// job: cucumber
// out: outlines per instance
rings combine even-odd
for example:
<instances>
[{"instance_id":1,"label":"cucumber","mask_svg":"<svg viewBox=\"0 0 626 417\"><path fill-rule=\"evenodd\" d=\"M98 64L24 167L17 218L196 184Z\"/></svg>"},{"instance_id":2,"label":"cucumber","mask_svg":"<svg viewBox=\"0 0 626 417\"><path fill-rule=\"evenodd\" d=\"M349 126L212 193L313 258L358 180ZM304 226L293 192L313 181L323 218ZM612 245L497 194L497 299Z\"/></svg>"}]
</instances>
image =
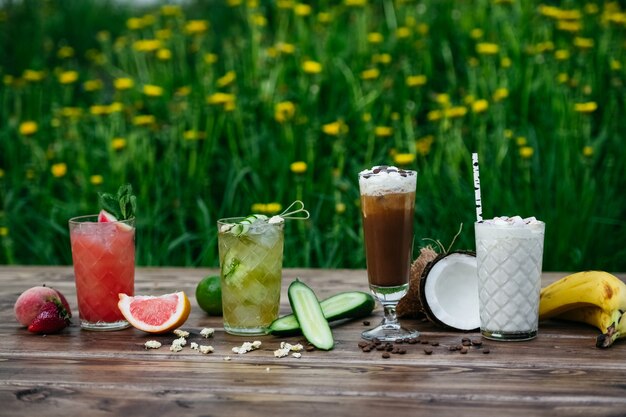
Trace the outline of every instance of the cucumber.
<instances>
[{"instance_id":1,"label":"cucumber","mask_svg":"<svg viewBox=\"0 0 626 417\"><path fill-rule=\"evenodd\" d=\"M313 290L297 279L290 284L288 291L288 296L291 307L299 324L303 334L309 342L319 349L324 350L329 350L333 348L334 344L333 336L329 325L323 314L320 304Z\"/></svg>"},{"instance_id":2,"label":"cucumber","mask_svg":"<svg viewBox=\"0 0 626 417\"><path fill-rule=\"evenodd\" d=\"M373 310L375 306L375 299L371 294L359 291L338 293L320 302L320 305L325 318L329 322L342 319L353 319L368 316ZM301 333L300 327L295 315L291 314L279 318L272 322L268 329L269 333L276 336L287 336Z\"/></svg>"}]
</instances>

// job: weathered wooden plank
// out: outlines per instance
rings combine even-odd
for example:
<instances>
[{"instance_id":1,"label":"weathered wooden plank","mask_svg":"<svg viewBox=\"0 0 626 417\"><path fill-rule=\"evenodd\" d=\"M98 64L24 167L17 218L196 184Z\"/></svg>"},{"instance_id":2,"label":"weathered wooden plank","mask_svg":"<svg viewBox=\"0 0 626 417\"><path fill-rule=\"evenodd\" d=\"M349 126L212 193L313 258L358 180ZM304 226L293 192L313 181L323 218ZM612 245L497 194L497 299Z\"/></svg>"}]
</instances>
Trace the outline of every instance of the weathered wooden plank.
<instances>
[{"instance_id":1,"label":"weathered wooden plank","mask_svg":"<svg viewBox=\"0 0 626 417\"><path fill-rule=\"evenodd\" d=\"M137 293L158 294L182 289L188 292L195 307L184 328L193 332L189 340L215 346L215 354L203 355L187 348L183 352L172 353L167 349L174 335L148 335L133 329L104 333L81 331L76 325L57 335L39 336L28 333L15 322L12 310L15 299L24 289L44 282L63 291L68 297L72 306L76 306L72 270L66 267L1 267L0 272L0 403L2 416L47 415L161 414L214 415L310 415L324 413L335 416L353 416L362 413L387 413L423 415L622 415L626 407L626 343L620 342L606 351L594 347L595 329L577 324L553 322L542 323L538 339L529 342L505 343L482 341L491 351L487 355L475 348L465 355L447 350L449 346L459 344L462 337L481 338L477 332L464 333L445 330L420 321L404 321L422 332L421 338L439 345L403 345L408 353L383 359L379 351L363 352L356 346L364 326L360 320L334 327L336 346L331 352L304 352L301 359L272 357L281 341L303 342L302 338L258 337L263 343L261 349L242 355L232 354L231 348L251 339L228 335L223 331L220 318L208 317L195 306L193 295L198 279L216 270L171 268L157 269L140 268L137 272ZM284 289L293 278L299 277L313 287L320 298L345 290L367 290L365 271L285 270ZM149 339L159 339L165 346L155 351L146 351L142 344ZM216 336L205 341L198 333L204 327L216 328ZM543 274L545 284L565 274ZM378 308L369 319L373 325L381 316ZM283 296L281 312L289 311L287 297ZM434 351L430 356L423 353L426 346Z\"/></svg>"}]
</instances>

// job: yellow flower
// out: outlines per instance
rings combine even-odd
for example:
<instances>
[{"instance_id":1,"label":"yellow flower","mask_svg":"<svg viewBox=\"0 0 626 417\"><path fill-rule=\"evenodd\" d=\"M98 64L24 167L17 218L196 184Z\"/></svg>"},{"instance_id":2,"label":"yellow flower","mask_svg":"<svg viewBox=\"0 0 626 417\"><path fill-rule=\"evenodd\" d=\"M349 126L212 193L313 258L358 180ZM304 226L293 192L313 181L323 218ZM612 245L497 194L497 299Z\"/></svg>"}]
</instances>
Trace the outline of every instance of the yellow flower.
<instances>
[{"instance_id":1,"label":"yellow flower","mask_svg":"<svg viewBox=\"0 0 626 417\"><path fill-rule=\"evenodd\" d=\"M594 150L592 146L584 146L582 152L583 156L588 157L589 157L593 156L594 152Z\"/></svg>"},{"instance_id":2,"label":"yellow flower","mask_svg":"<svg viewBox=\"0 0 626 417\"><path fill-rule=\"evenodd\" d=\"M227 5L230 7L236 7L241 5L242 4L242 0L227 0Z\"/></svg>"},{"instance_id":3,"label":"yellow flower","mask_svg":"<svg viewBox=\"0 0 626 417\"><path fill-rule=\"evenodd\" d=\"M372 116L371 113L364 113L362 116L362 121L366 123L370 122L372 120Z\"/></svg>"},{"instance_id":4,"label":"yellow flower","mask_svg":"<svg viewBox=\"0 0 626 417\"><path fill-rule=\"evenodd\" d=\"M282 209L282 205L280 203L276 202L269 202L271 203L267 203L265 207L266 213L271 215L279 213Z\"/></svg>"},{"instance_id":5,"label":"yellow flower","mask_svg":"<svg viewBox=\"0 0 626 417\"><path fill-rule=\"evenodd\" d=\"M65 176L67 172L67 165L64 163L56 163L51 166L51 172L52 174L55 178L59 178Z\"/></svg>"},{"instance_id":6,"label":"yellow flower","mask_svg":"<svg viewBox=\"0 0 626 417\"><path fill-rule=\"evenodd\" d=\"M425 23L420 23L417 27L418 33L423 36L427 35L430 29L429 25Z\"/></svg>"},{"instance_id":7,"label":"yellow flower","mask_svg":"<svg viewBox=\"0 0 626 417\"><path fill-rule=\"evenodd\" d=\"M484 33L482 29L478 28L475 28L470 31L470 37L473 39L480 39L483 37Z\"/></svg>"},{"instance_id":8,"label":"yellow flower","mask_svg":"<svg viewBox=\"0 0 626 417\"><path fill-rule=\"evenodd\" d=\"M317 74L321 72L323 68L321 63L311 60L307 60L302 63L302 69L305 73L310 74Z\"/></svg>"},{"instance_id":9,"label":"yellow flower","mask_svg":"<svg viewBox=\"0 0 626 417\"><path fill-rule=\"evenodd\" d=\"M484 99L480 99L475 101L471 104L472 108L473 113L482 113L486 111L488 109L489 105L488 101Z\"/></svg>"},{"instance_id":10,"label":"yellow flower","mask_svg":"<svg viewBox=\"0 0 626 417\"><path fill-rule=\"evenodd\" d=\"M467 108L463 106L456 106L449 108L444 111L445 116L449 118L459 118L465 116L467 113Z\"/></svg>"},{"instance_id":11,"label":"yellow flower","mask_svg":"<svg viewBox=\"0 0 626 417\"><path fill-rule=\"evenodd\" d=\"M93 185L99 185L103 183L103 176L98 174L95 174L90 176L90 183Z\"/></svg>"},{"instance_id":12,"label":"yellow flower","mask_svg":"<svg viewBox=\"0 0 626 417\"><path fill-rule=\"evenodd\" d=\"M1 227L0 228L0 237L4 237L8 236L9 232L9 229L7 227L3 226Z\"/></svg>"},{"instance_id":13,"label":"yellow flower","mask_svg":"<svg viewBox=\"0 0 626 417\"><path fill-rule=\"evenodd\" d=\"M520 148L519 151L520 156L524 159L528 159L532 157L534 153L534 149L532 147L528 146L524 146Z\"/></svg>"},{"instance_id":14,"label":"yellow flower","mask_svg":"<svg viewBox=\"0 0 626 417\"><path fill-rule=\"evenodd\" d=\"M83 83L83 87L86 91L91 92L95 91L100 90L103 88L103 84L102 80L98 79L93 79L95 80L88 80Z\"/></svg>"},{"instance_id":15,"label":"yellow flower","mask_svg":"<svg viewBox=\"0 0 626 417\"><path fill-rule=\"evenodd\" d=\"M216 83L218 87L224 87L229 85L236 80L236 72L231 70L221 77L217 79Z\"/></svg>"},{"instance_id":16,"label":"yellow flower","mask_svg":"<svg viewBox=\"0 0 626 417\"><path fill-rule=\"evenodd\" d=\"M276 50L277 50L282 53L287 54L293 54L295 51L295 45L288 43L280 42L275 45Z\"/></svg>"},{"instance_id":17,"label":"yellow flower","mask_svg":"<svg viewBox=\"0 0 626 417\"><path fill-rule=\"evenodd\" d=\"M117 151L121 150L125 148L127 143L125 138L117 137L112 139L111 144L111 148L116 151Z\"/></svg>"},{"instance_id":18,"label":"yellow flower","mask_svg":"<svg viewBox=\"0 0 626 417\"><path fill-rule=\"evenodd\" d=\"M415 161L415 154L411 153L398 153L393 156L394 163L398 165L406 165L410 164Z\"/></svg>"},{"instance_id":19,"label":"yellow flower","mask_svg":"<svg viewBox=\"0 0 626 417\"><path fill-rule=\"evenodd\" d=\"M153 124L157 121L154 115L137 115L133 117L132 121L133 125L140 126L145 126Z\"/></svg>"},{"instance_id":20,"label":"yellow flower","mask_svg":"<svg viewBox=\"0 0 626 417\"><path fill-rule=\"evenodd\" d=\"M267 204L263 203L253 203L251 207L251 211L254 213L260 214L264 214L266 211Z\"/></svg>"},{"instance_id":21,"label":"yellow flower","mask_svg":"<svg viewBox=\"0 0 626 417\"><path fill-rule=\"evenodd\" d=\"M164 16L181 16L182 14L182 10L180 6L178 5L164 5L162 6L161 7L161 14Z\"/></svg>"},{"instance_id":22,"label":"yellow flower","mask_svg":"<svg viewBox=\"0 0 626 417\"><path fill-rule=\"evenodd\" d=\"M217 54L211 53L206 53L203 57L204 62L209 65L216 63L218 61L218 57Z\"/></svg>"},{"instance_id":23,"label":"yellow flower","mask_svg":"<svg viewBox=\"0 0 626 417\"><path fill-rule=\"evenodd\" d=\"M496 102L500 101L508 97L509 93L508 89L504 88L497 88L493 94L493 100Z\"/></svg>"},{"instance_id":24,"label":"yellow flower","mask_svg":"<svg viewBox=\"0 0 626 417\"><path fill-rule=\"evenodd\" d=\"M311 14L312 10L311 6L307 4L303 3L299 3L295 5L294 9L294 13L298 16L307 16Z\"/></svg>"},{"instance_id":25,"label":"yellow flower","mask_svg":"<svg viewBox=\"0 0 626 417\"><path fill-rule=\"evenodd\" d=\"M275 104L274 111L274 117L277 122L283 123L292 119L295 114L295 106L293 102L288 101L284 101Z\"/></svg>"},{"instance_id":26,"label":"yellow flower","mask_svg":"<svg viewBox=\"0 0 626 417\"><path fill-rule=\"evenodd\" d=\"M498 45L494 43L481 42L476 45L476 51L478 54L485 55L494 55L498 53L499 51L499 47Z\"/></svg>"},{"instance_id":27,"label":"yellow flower","mask_svg":"<svg viewBox=\"0 0 626 417\"><path fill-rule=\"evenodd\" d=\"M193 130L188 130L183 133L183 138L188 141L200 140L205 138L205 133L201 131Z\"/></svg>"},{"instance_id":28,"label":"yellow flower","mask_svg":"<svg viewBox=\"0 0 626 417\"><path fill-rule=\"evenodd\" d=\"M443 112L440 110L432 110L427 113L427 120L432 121L436 121L442 119L443 115Z\"/></svg>"},{"instance_id":29,"label":"yellow flower","mask_svg":"<svg viewBox=\"0 0 626 417\"><path fill-rule=\"evenodd\" d=\"M143 86L143 94L150 97L159 97L163 95L163 88L159 86L147 84Z\"/></svg>"},{"instance_id":30,"label":"yellow flower","mask_svg":"<svg viewBox=\"0 0 626 417\"><path fill-rule=\"evenodd\" d=\"M185 27L185 31L189 34L194 35L203 33L207 31L209 27L209 23L205 20L191 20L186 23Z\"/></svg>"},{"instance_id":31,"label":"yellow flower","mask_svg":"<svg viewBox=\"0 0 626 417\"><path fill-rule=\"evenodd\" d=\"M162 47L162 42L157 39L146 39L142 40L138 40L133 43L133 49L139 52L152 52L157 50Z\"/></svg>"},{"instance_id":32,"label":"yellow flower","mask_svg":"<svg viewBox=\"0 0 626 417\"><path fill-rule=\"evenodd\" d=\"M172 34L172 33L171 29L158 29L160 30L156 30L155 35L156 38L160 40L167 40L171 38Z\"/></svg>"},{"instance_id":33,"label":"yellow flower","mask_svg":"<svg viewBox=\"0 0 626 417\"><path fill-rule=\"evenodd\" d=\"M164 61L170 60L172 56L172 51L166 48L162 48L157 51L156 55L159 60Z\"/></svg>"},{"instance_id":34,"label":"yellow flower","mask_svg":"<svg viewBox=\"0 0 626 417\"><path fill-rule=\"evenodd\" d=\"M126 25L128 29L133 30L137 30L142 29L143 25L141 24L143 23L141 19L136 17L131 17L126 21Z\"/></svg>"},{"instance_id":35,"label":"yellow flower","mask_svg":"<svg viewBox=\"0 0 626 417\"><path fill-rule=\"evenodd\" d=\"M501 67L504 68L510 68L512 65L512 61L511 59L507 57L503 57L500 62Z\"/></svg>"},{"instance_id":36,"label":"yellow flower","mask_svg":"<svg viewBox=\"0 0 626 417\"><path fill-rule=\"evenodd\" d=\"M79 107L63 107L60 111L61 116L66 118L73 119L79 119L83 112L83 109Z\"/></svg>"},{"instance_id":37,"label":"yellow flower","mask_svg":"<svg viewBox=\"0 0 626 417\"><path fill-rule=\"evenodd\" d=\"M60 84L65 84L63 85L75 83L78 79L78 72L74 71L63 71L65 72L61 72L58 76L58 80Z\"/></svg>"},{"instance_id":38,"label":"yellow flower","mask_svg":"<svg viewBox=\"0 0 626 417\"><path fill-rule=\"evenodd\" d=\"M175 95L179 97L183 97L188 96L191 92L191 88L188 86L185 86L178 88L175 93Z\"/></svg>"},{"instance_id":39,"label":"yellow flower","mask_svg":"<svg viewBox=\"0 0 626 417\"><path fill-rule=\"evenodd\" d=\"M130 88L134 87L134 83L133 79L129 78L118 78L114 80L114 87L118 90L122 91L132 89Z\"/></svg>"},{"instance_id":40,"label":"yellow flower","mask_svg":"<svg viewBox=\"0 0 626 417\"><path fill-rule=\"evenodd\" d=\"M505 129L504 132L504 137L508 139L511 139L513 136L513 131L510 129Z\"/></svg>"},{"instance_id":41,"label":"yellow flower","mask_svg":"<svg viewBox=\"0 0 626 417\"><path fill-rule=\"evenodd\" d=\"M229 103L233 103L236 99L235 95L219 92L217 92L207 97L207 102L208 104L217 105L226 105Z\"/></svg>"},{"instance_id":42,"label":"yellow flower","mask_svg":"<svg viewBox=\"0 0 626 417\"><path fill-rule=\"evenodd\" d=\"M5 172L4 169L0 168L0 178L3 178L5 176Z\"/></svg>"},{"instance_id":43,"label":"yellow flower","mask_svg":"<svg viewBox=\"0 0 626 417\"><path fill-rule=\"evenodd\" d=\"M124 107L123 103L119 102L113 102L109 105L108 112L111 113L117 113L121 112L124 108Z\"/></svg>"},{"instance_id":44,"label":"yellow flower","mask_svg":"<svg viewBox=\"0 0 626 417\"><path fill-rule=\"evenodd\" d=\"M598 106L596 102L590 101L592 102L576 103L575 102L574 109L575 111L581 113L591 113L597 110Z\"/></svg>"},{"instance_id":45,"label":"yellow flower","mask_svg":"<svg viewBox=\"0 0 626 417\"><path fill-rule=\"evenodd\" d=\"M611 70L616 71L618 71L622 68L622 64L619 60L615 59L611 59L610 64L610 66Z\"/></svg>"},{"instance_id":46,"label":"yellow flower","mask_svg":"<svg viewBox=\"0 0 626 417\"><path fill-rule=\"evenodd\" d=\"M561 31L573 33L578 32L582 29L582 25L579 21L575 21L559 20L557 23L557 29Z\"/></svg>"},{"instance_id":47,"label":"yellow flower","mask_svg":"<svg viewBox=\"0 0 626 417\"><path fill-rule=\"evenodd\" d=\"M374 130L374 132L375 136L380 137L388 137L393 135L393 128L388 126L376 126Z\"/></svg>"},{"instance_id":48,"label":"yellow flower","mask_svg":"<svg viewBox=\"0 0 626 417\"><path fill-rule=\"evenodd\" d=\"M347 6L352 7L362 7L366 5L367 5L367 0L344 0L344 4Z\"/></svg>"},{"instance_id":49,"label":"yellow flower","mask_svg":"<svg viewBox=\"0 0 626 417\"><path fill-rule=\"evenodd\" d=\"M544 41L546 42L541 42L537 44L535 48L537 53L541 53L554 50L555 47L553 42L549 41Z\"/></svg>"},{"instance_id":50,"label":"yellow flower","mask_svg":"<svg viewBox=\"0 0 626 417\"><path fill-rule=\"evenodd\" d=\"M319 12L317 16L318 21L321 23L330 23L332 20L332 14L327 12Z\"/></svg>"},{"instance_id":51,"label":"yellow flower","mask_svg":"<svg viewBox=\"0 0 626 417\"><path fill-rule=\"evenodd\" d=\"M411 36L411 32L410 28L402 26L397 28L395 34L398 39L403 39L407 38Z\"/></svg>"},{"instance_id":52,"label":"yellow flower","mask_svg":"<svg viewBox=\"0 0 626 417\"><path fill-rule=\"evenodd\" d=\"M25 136L29 136L35 134L38 130L38 126L37 122L33 121L23 121L19 126L19 133Z\"/></svg>"},{"instance_id":53,"label":"yellow flower","mask_svg":"<svg viewBox=\"0 0 626 417\"><path fill-rule=\"evenodd\" d=\"M290 164L290 171L296 174L302 174L306 172L307 170L307 166L306 162L302 161L297 161Z\"/></svg>"},{"instance_id":54,"label":"yellow flower","mask_svg":"<svg viewBox=\"0 0 626 417\"><path fill-rule=\"evenodd\" d=\"M445 106L449 105L450 103L450 97L448 94L444 93L440 93L435 96L435 101L439 104Z\"/></svg>"},{"instance_id":55,"label":"yellow flower","mask_svg":"<svg viewBox=\"0 0 626 417\"><path fill-rule=\"evenodd\" d=\"M520 136L516 138L516 144L521 147L526 146L528 142L527 143L527 138L522 136Z\"/></svg>"},{"instance_id":56,"label":"yellow flower","mask_svg":"<svg viewBox=\"0 0 626 417\"><path fill-rule=\"evenodd\" d=\"M44 72L43 71L39 71L28 69L26 69L23 73L22 77L27 81L32 82L38 82L43 80L45 76Z\"/></svg>"},{"instance_id":57,"label":"yellow flower","mask_svg":"<svg viewBox=\"0 0 626 417\"><path fill-rule=\"evenodd\" d=\"M392 62L392 57L390 54L386 53L381 53L383 54L374 54L372 57L372 62L375 63L388 64Z\"/></svg>"},{"instance_id":58,"label":"yellow flower","mask_svg":"<svg viewBox=\"0 0 626 417\"><path fill-rule=\"evenodd\" d=\"M573 42L575 46L581 49L590 49L594 47L594 40L590 38L576 37L575 37Z\"/></svg>"},{"instance_id":59,"label":"yellow flower","mask_svg":"<svg viewBox=\"0 0 626 417\"><path fill-rule=\"evenodd\" d=\"M57 52L57 57L61 59L63 59L70 58L74 56L74 50L72 47L68 46L62 46Z\"/></svg>"},{"instance_id":60,"label":"yellow flower","mask_svg":"<svg viewBox=\"0 0 626 417\"><path fill-rule=\"evenodd\" d=\"M379 44L383 42L384 38L382 34L378 32L372 32L368 33L367 38L368 42L374 44Z\"/></svg>"},{"instance_id":61,"label":"yellow flower","mask_svg":"<svg viewBox=\"0 0 626 417\"><path fill-rule=\"evenodd\" d=\"M416 87L425 85L427 81L427 77L424 75L411 75L407 77L405 82L408 87Z\"/></svg>"},{"instance_id":62,"label":"yellow flower","mask_svg":"<svg viewBox=\"0 0 626 417\"><path fill-rule=\"evenodd\" d=\"M339 120L331 123L325 124L322 127L322 131L326 134L332 136L338 136L339 134L348 133L349 129L347 125L343 121Z\"/></svg>"},{"instance_id":63,"label":"yellow flower","mask_svg":"<svg viewBox=\"0 0 626 417\"><path fill-rule=\"evenodd\" d=\"M371 80L376 79L380 76L380 71L376 68L372 68L367 70L362 71L360 75L361 79L366 80Z\"/></svg>"},{"instance_id":64,"label":"yellow flower","mask_svg":"<svg viewBox=\"0 0 626 417\"><path fill-rule=\"evenodd\" d=\"M473 94L468 94L463 98L463 102L468 105L470 105L476 101L476 99Z\"/></svg>"},{"instance_id":65,"label":"yellow flower","mask_svg":"<svg viewBox=\"0 0 626 417\"><path fill-rule=\"evenodd\" d=\"M343 214L346 210L346 204L342 202L337 202L335 205L335 212L338 214Z\"/></svg>"},{"instance_id":66,"label":"yellow flower","mask_svg":"<svg viewBox=\"0 0 626 417\"><path fill-rule=\"evenodd\" d=\"M397 112L392 112L390 115L391 119L395 121L399 120L400 118L400 114Z\"/></svg>"},{"instance_id":67,"label":"yellow flower","mask_svg":"<svg viewBox=\"0 0 626 417\"><path fill-rule=\"evenodd\" d=\"M561 85L562 84L566 83L569 79L569 75L566 73L559 73L557 76L557 83L558 81Z\"/></svg>"},{"instance_id":68,"label":"yellow flower","mask_svg":"<svg viewBox=\"0 0 626 417\"><path fill-rule=\"evenodd\" d=\"M564 49L557 49L554 54L556 60L563 61L569 59L570 55L570 53L568 50Z\"/></svg>"},{"instance_id":69,"label":"yellow flower","mask_svg":"<svg viewBox=\"0 0 626 417\"><path fill-rule=\"evenodd\" d=\"M96 116L108 114L109 106L105 105L94 105L90 106L90 112L91 114Z\"/></svg>"},{"instance_id":70,"label":"yellow flower","mask_svg":"<svg viewBox=\"0 0 626 417\"><path fill-rule=\"evenodd\" d=\"M267 20L265 16L261 14L254 14L252 18L254 26L263 27L267 26Z\"/></svg>"},{"instance_id":71,"label":"yellow flower","mask_svg":"<svg viewBox=\"0 0 626 417\"><path fill-rule=\"evenodd\" d=\"M434 138L431 134L421 138L417 140L415 144L417 153L418 153L422 156L426 156L430 151L433 141L434 143Z\"/></svg>"}]
</instances>

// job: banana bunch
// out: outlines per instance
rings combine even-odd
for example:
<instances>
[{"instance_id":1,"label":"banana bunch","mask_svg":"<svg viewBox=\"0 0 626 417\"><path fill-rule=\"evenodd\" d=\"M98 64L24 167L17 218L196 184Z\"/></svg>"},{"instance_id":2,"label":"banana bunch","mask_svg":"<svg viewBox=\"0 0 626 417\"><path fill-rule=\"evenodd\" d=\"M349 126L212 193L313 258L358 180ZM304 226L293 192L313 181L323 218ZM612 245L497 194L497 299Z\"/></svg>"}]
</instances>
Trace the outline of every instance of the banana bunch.
<instances>
[{"instance_id":1,"label":"banana bunch","mask_svg":"<svg viewBox=\"0 0 626 417\"><path fill-rule=\"evenodd\" d=\"M585 271L569 275L549 285L541 290L539 310L539 320L554 318L583 322L598 328L603 333L596 338L596 346L603 348L611 346L617 339L626 337L626 317L622 321L622 317L626 311L626 283L609 273L601 271Z\"/></svg>"}]
</instances>

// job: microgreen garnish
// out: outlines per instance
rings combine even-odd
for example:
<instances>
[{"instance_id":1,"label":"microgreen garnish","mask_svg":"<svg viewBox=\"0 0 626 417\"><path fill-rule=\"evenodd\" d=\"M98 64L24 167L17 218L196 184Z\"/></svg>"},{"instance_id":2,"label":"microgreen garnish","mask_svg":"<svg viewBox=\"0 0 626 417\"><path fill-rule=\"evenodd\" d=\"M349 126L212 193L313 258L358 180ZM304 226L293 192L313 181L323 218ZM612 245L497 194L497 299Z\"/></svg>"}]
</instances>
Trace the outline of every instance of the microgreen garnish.
<instances>
[{"instance_id":1,"label":"microgreen garnish","mask_svg":"<svg viewBox=\"0 0 626 417\"><path fill-rule=\"evenodd\" d=\"M135 217L136 203L136 198L132 193L132 188L131 184L121 185L116 194L106 193L99 193L99 200L102 209L114 215L119 220L127 220Z\"/></svg>"}]
</instances>

